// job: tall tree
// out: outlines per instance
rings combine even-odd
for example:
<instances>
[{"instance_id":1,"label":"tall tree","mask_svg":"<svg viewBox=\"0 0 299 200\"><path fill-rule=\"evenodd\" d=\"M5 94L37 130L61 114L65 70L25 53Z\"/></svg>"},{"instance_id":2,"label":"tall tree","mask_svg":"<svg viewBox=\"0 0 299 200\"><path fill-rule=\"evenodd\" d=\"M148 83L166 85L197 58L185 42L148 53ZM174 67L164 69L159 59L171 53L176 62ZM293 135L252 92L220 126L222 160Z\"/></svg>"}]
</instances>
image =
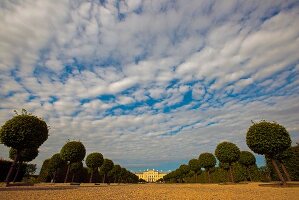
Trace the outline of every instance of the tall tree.
<instances>
[{"instance_id":1,"label":"tall tree","mask_svg":"<svg viewBox=\"0 0 299 200\"><path fill-rule=\"evenodd\" d=\"M190 167L188 165L184 164L182 164L178 169L180 180L180 182L183 182L183 180L189 172L190 171Z\"/></svg>"},{"instance_id":2,"label":"tall tree","mask_svg":"<svg viewBox=\"0 0 299 200\"><path fill-rule=\"evenodd\" d=\"M100 170L103 174L103 183L105 183L107 174L113 167L114 165L113 161L109 159L104 159L104 161L101 167L100 166Z\"/></svg>"},{"instance_id":3,"label":"tall tree","mask_svg":"<svg viewBox=\"0 0 299 200\"><path fill-rule=\"evenodd\" d=\"M86 154L86 150L84 146L81 142L77 141L70 141L72 142L67 142L62 148L60 152L60 155L62 159L66 161L68 165L67 172L65 178L65 183L67 182L70 169L70 165L75 162L81 162L84 158Z\"/></svg>"},{"instance_id":4,"label":"tall tree","mask_svg":"<svg viewBox=\"0 0 299 200\"><path fill-rule=\"evenodd\" d=\"M291 145L291 140L288 131L281 125L275 122L268 122L263 120L257 123L253 123L247 132L246 138L246 142L249 148L254 152L258 154L262 154L271 159L272 164L277 174L283 185L286 185L286 182L278 168L277 164L274 157L278 154L283 152L288 149Z\"/></svg>"},{"instance_id":5,"label":"tall tree","mask_svg":"<svg viewBox=\"0 0 299 200\"><path fill-rule=\"evenodd\" d=\"M37 157L39 152L38 149L34 148L28 148L21 150L19 157L17 169L14 177L13 182L15 182L19 174L20 168L23 162L29 162L33 160ZM9 152L9 156L13 161L17 154L17 150L12 148L11 148Z\"/></svg>"},{"instance_id":6,"label":"tall tree","mask_svg":"<svg viewBox=\"0 0 299 200\"><path fill-rule=\"evenodd\" d=\"M250 179L250 181L252 181L252 177L250 172L249 170L250 166L251 166L255 165L256 161L256 159L252 153L248 151L241 151L240 156L239 163L245 167L248 175Z\"/></svg>"},{"instance_id":7,"label":"tall tree","mask_svg":"<svg viewBox=\"0 0 299 200\"><path fill-rule=\"evenodd\" d=\"M214 155L211 153L203 153L201 154L200 154L198 159L199 161L200 166L201 166L206 169L204 170L207 172L208 178L208 182L211 183L210 175L210 171L214 166L215 168L216 163L216 159Z\"/></svg>"},{"instance_id":8,"label":"tall tree","mask_svg":"<svg viewBox=\"0 0 299 200\"><path fill-rule=\"evenodd\" d=\"M91 172L91 174L89 182L91 183L93 179L94 172L102 165L104 160L103 159L103 155L101 153L96 152L89 154L87 157L85 162L88 168L90 168Z\"/></svg>"},{"instance_id":9,"label":"tall tree","mask_svg":"<svg viewBox=\"0 0 299 200\"><path fill-rule=\"evenodd\" d=\"M38 149L48 138L48 127L45 121L29 113L23 109L21 115L16 112L16 116L9 120L5 122L5 124L1 127L0 134L0 141L5 145L12 148L16 149L16 155L8 173L5 181L7 186L8 186L11 174L15 166L19 159L22 150L28 148L33 148Z\"/></svg>"},{"instance_id":10,"label":"tall tree","mask_svg":"<svg viewBox=\"0 0 299 200\"><path fill-rule=\"evenodd\" d=\"M50 170L53 174L52 182L56 183L56 177L58 169L61 168L66 165L66 161L62 159L60 153L57 153L53 155L50 160L49 165L49 172Z\"/></svg>"},{"instance_id":11,"label":"tall tree","mask_svg":"<svg viewBox=\"0 0 299 200\"><path fill-rule=\"evenodd\" d=\"M218 144L215 151L215 154L218 160L222 163L228 163L229 165L230 177L232 182L234 182L234 179L232 171L232 165L233 163L238 161L240 157L240 150L234 143L228 142L223 142L219 144Z\"/></svg>"}]
</instances>

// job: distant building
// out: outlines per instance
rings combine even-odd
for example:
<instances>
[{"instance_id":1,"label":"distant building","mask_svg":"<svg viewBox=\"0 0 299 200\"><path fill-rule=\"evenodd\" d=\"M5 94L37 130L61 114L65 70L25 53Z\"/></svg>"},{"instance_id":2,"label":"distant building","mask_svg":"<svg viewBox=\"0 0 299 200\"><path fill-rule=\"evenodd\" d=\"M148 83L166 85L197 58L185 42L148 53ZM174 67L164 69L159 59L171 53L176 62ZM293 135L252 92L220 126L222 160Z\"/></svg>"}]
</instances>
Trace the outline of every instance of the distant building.
<instances>
[{"instance_id":1,"label":"distant building","mask_svg":"<svg viewBox=\"0 0 299 200\"><path fill-rule=\"evenodd\" d=\"M161 172L154 170L147 170L147 171L136 173L134 174L136 175L140 178L138 179L142 179L148 182L155 182L160 179L164 177L167 173Z\"/></svg>"}]
</instances>

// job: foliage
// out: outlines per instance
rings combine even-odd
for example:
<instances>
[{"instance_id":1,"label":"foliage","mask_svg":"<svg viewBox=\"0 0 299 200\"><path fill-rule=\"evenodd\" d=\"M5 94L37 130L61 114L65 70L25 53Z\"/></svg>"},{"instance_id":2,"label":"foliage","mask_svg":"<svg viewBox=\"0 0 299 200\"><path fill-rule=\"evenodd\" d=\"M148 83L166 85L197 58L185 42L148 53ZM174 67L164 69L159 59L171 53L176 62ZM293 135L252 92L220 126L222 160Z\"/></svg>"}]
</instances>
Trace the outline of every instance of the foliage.
<instances>
[{"instance_id":1,"label":"foliage","mask_svg":"<svg viewBox=\"0 0 299 200\"><path fill-rule=\"evenodd\" d=\"M61 158L60 153L58 153L54 154L51 158L49 163L49 167L50 171L51 171L55 172L57 169L62 167L66 165L66 161Z\"/></svg>"},{"instance_id":2,"label":"foliage","mask_svg":"<svg viewBox=\"0 0 299 200\"><path fill-rule=\"evenodd\" d=\"M200 167L201 166L207 170L213 168L216 164L216 159L214 155L210 153L204 153L200 154L198 161L199 160Z\"/></svg>"},{"instance_id":3,"label":"foliage","mask_svg":"<svg viewBox=\"0 0 299 200\"><path fill-rule=\"evenodd\" d=\"M26 112L15 116L11 119L5 122L5 124L1 127L0 134L0 139L2 143L9 147L19 150L29 148L38 148L47 140L48 136L48 127L45 121L41 119Z\"/></svg>"},{"instance_id":4,"label":"foliage","mask_svg":"<svg viewBox=\"0 0 299 200\"><path fill-rule=\"evenodd\" d=\"M231 164L239 160L240 156L240 150L235 144L228 142L223 142L219 144L218 144L215 151L215 154L218 160L223 163L227 163Z\"/></svg>"},{"instance_id":5,"label":"foliage","mask_svg":"<svg viewBox=\"0 0 299 200\"><path fill-rule=\"evenodd\" d=\"M104 159L104 161L101 167L100 166L100 171L104 172L105 173L106 173L112 169L114 165L113 161L109 159Z\"/></svg>"},{"instance_id":6,"label":"foliage","mask_svg":"<svg viewBox=\"0 0 299 200\"><path fill-rule=\"evenodd\" d=\"M288 131L281 125L275 122L259 121L261 122L255 123L251 126L247 132L246 138L246 142L249 148L256 153L266 155L272 158L277 154L282 152L289 148L291 144L291 140Z\"/></svg>"},{"instance_id":7,"label":"foliage","mask_svg":"<svg viewBox=\"0 0 299 200\"><path fill-rule=\"evenodd\" d=\"M80 162L75 162L70 165L70 169L71 173L75 173L79 171L83 168L83 164L81 160Z\"/></svg>"},{"instance_id":8,"label":"foliage","mask_svg":"<svg viewBox=\"0 0 299 200\"><path fill-rule=\"evenodd\" d=\"M34 174L35 173L37 168L36 165L37 164L27 164L25 174L25 176L29 176Z\"/></svg>"},{"instance_id":9,"label":"foliage","mask_svg":"<svg viewBox=\"0 0 299 200\"><path fill-rule=\"evenodd\" d=\"M39 152L37 148L25 148L27 149L22 149L20 152L20 156L18 160L21 162L29 162L36 158L37 157ZM9 158L13 160L14 160L17 153L17 150L12 148L10 148L9 154Z\"/></svg>"},{"instance_id":10,"label":"foliage","mask_svg":"<svg viewBox=\"0 0 299 200\"><path fill-rule=\"evenodd\" d=\"M92 169L94 169L100 167L103 163L104 159L103 161L103 155L101 153L95 152L90 154L89 154L86 159L85 162L87 166L88 167Z\"/></svg>"},{"instance_id":11,"label":"foliage","mask_svg":"<svg viewBox=\"0 0 299 200\"><path fill-rule=\"evenodd\" d=\"M86 152L86 150L83 144L79 141L71 141L67 143L61 148L60 155L63 160L68 161L71 163L75 162L79 162L83 160L85 156Z\"/></svg>"},{"instance_id":12,"label":"foliage","mask_svg":"<svg viewBox=\"0 0 299 200\"><path fill-rule=\"evenodd\" d=\"M190 169L191 170L197 174L201 171L201 167L200 163L198 159L191 159L188 164Z\"/></svg>"},{"instance_id":13,"label":"foliage","mask_svg":"<svg viewBox=\"0 0 299 200\"><path fill-rule=\"evenodd\" d=\"M240 155L240 159L239 160L240 164L244 165L244 166L248 167L255 164L256 163L256 159L252 153L248 151L241 151Z\"/></svg>"}]
</instances>

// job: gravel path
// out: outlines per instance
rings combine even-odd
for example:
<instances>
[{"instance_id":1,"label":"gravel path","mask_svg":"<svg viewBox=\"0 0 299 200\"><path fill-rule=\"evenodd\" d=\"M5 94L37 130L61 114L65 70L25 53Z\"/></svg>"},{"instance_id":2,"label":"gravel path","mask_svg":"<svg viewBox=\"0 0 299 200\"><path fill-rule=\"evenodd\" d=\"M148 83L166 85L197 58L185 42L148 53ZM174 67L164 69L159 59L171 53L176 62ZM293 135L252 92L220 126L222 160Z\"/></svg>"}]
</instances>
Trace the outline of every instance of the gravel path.
<instances>
[{"instance_id":1,"label":"gravel path","mask_svg":"<svg viewBox=\"0 0 299 200\"><path fill-rule=\"evenodd\" d=\"M275 187L261 187L256 183L251 183L249 184L223 185L213 184L144 184L122 185L98 186L84 184L79 187L69 188L71 187L62 184L52 185L38 184L37 186L31 187L28 191L26 188L15 190L17 189L10 189L6 191L4 188L0 188L0 199L5 200L19 200L26 199L34 200L69 199L76 199L80 200L84 199L119 200L140 200L144 199L151 200L155 199L164 200L175 200L186 199L190 200L209 199L223 199L227 200L234 199L238 200L249 199L259 199L264 200L268 199L275 200L281 200L285 199L288 200L299 199L299 187L289 187L285 188Z\"/></svg>"}]
</instances>

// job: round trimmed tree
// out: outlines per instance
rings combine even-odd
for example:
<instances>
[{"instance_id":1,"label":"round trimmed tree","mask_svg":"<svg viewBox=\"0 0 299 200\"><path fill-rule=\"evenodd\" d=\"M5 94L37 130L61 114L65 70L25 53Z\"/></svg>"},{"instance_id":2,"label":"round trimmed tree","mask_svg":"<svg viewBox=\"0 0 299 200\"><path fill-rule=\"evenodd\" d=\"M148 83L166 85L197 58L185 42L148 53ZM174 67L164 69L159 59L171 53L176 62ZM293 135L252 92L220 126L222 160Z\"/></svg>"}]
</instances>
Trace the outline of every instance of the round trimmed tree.
<instances>
[{"instance_id":1,"label":"round trimmed tree","mask_svg":"<svg viewBox=\"0 0 299 200\"><path fill-rule=\"evenodd\" d=\"M103 160L103 155L101 153L95 152L90 154L89 154L86 159L85 162L87 167L91 169L91 174L89 182L91 183L93 179L93 175L96 170L103 164L104 158Z\"/></svg>"},{"instance_id":2,"label":"round trimmed tree","mask_svg":"<svg viewBox=\"0 0 299 200\"><path fill-rule=\"evenodd\" d=\"M54 154L50 159L49 164L49 172L50 170L53 174L52 182L56 183L56 176L58 169L64 167L66 165L66 161L62 159L60 153L58 153Z\"/></svg>"},{"instance_id":3,"label":"round trimmed tree","mask_svg":"<svg viewBox=\"0 0 299 200\"><path fill-rule=\"evenodd\" d=\"M239 163L245 167L248 175L250 179L250 181L252 181L251 172L250 174L249 167L255 165L256 163L256 159L255 157L251 152L247 151L241 151L240 156Z\"/></svg>"},{"instance_id":4,"label":"round trimmed tree","mask_svg":"<svg viewBox=\"0 0 299 200\"><path fill-rule=\"evenodd\" d=\"M4 145L12 148L16 150L16 155L8 173L5 181L7 186L9 183L9 179L14 168L20 157L21 151L24 149L38 149L48 138L48 127L45 121L29 113L23 109L22 114L18 114L11 119L5 122L5 124L1 127L0 134L0 140Z\"/></svg>"},{"instance_id":5,"label":"round trimmed tree","mask_svg":"<svg viewBox=\"0 0 299 200\"><path fill-rule=\"evenodd\" d=\"M234 143L228 142L222 142L217 145L215 152L215 154L218 160L222 163L228 163L229 165L230 178L233 183L234 181L234 179L232 171L232 164L238 161L240 157L240 149Z\"/></svg>"},{"instance_id":6,"label":"round trimmed tree","mask_svg":"<svg viewBox=\"0 0 299 200\"><path fill-rule=\"evenodd\" d=\"M195 182L197 182L197 175L200 174L201 170L201 166L199 160L197 159L191 159L188 164L190 168L190 170L192 170L194 172L195 176Z\"/></svg>"},{"instance_id":7,"label":"round trimmed tree","mask_svg":"<svg viewBox=\"0 0 299 200\"><path fill-rule=\"evenodd\" d=\"M101 165L100 170L103 174L103 183L105 183L107 174L111 169L112 171L112 169L114 165L113 161L109 159L104 159L102 166Z\"/></svg>"},{"instance_id":8,"label":"round trimmed tree","mask_svg":"<svg viewBox=\"0 0 299 200\"><path fill-rule=\"evenodd\" d=\"M14 177L13 182L15 182L19 173L20 168L23 162L29 162L33 160L37 157L39 152L38 149L34 148L27 148L22 150L21 150L19 158L18 163L17 169ZM12 147L9 152L9 155L10 159L14 160L15 156L16 158L17 150L14 149Z\"/></svg>"},{"instance_id":9,"label":"round trimmed tree","mask_svg":"<svg viewBox=\"0 0 299 200\"><path fill-rule=\"evenodd\" d=\"M181 166L177 169L179 173L180 182L183 182L183 180L189 172L190 171L190 167L188 165L184 164L181 164L183 165L179 165Z\"/></svg>"},{"instance_id":10,"label":"round trimmed tree","mask_svg":"<svg viewBox=\"0 0 299 200\"><path fill-rule=\"evenodd\" d=\"M65 183L67 182L71 164L77 162L81 162L84 158L86 154L86 150L83 144L79 141L70 141L63 146L60 152L60 155L62 159L66 161L68 165L67 172L65 178Z\"/></svg>"},{"instance_id":11,"label":"round trimmed tree","mask_svg":"<svg viewBox=\"0 0 299 200\"><path fill-rule=\"evenodd\" d=\"M284 185L286 185L285 180L280 172L274 157L278 154L283 152L288 149L291 145L291 141L290 136L287 130L281 125L275 122L268 122L263 120L257 123L253 123L250 127L247 132L246 138L246 142L249 148L255 153L264 155L270 159L275 170L278 176Z\"/></svg>"},{"instance_id":12,"label":"round trimmed tree","mask_svg":"<svg viewBox=\"0 0 299 200\"><path fill-rule=\"evenodd\" d=\"M199 161L200 166L201 166L206 169L204 170L207 172L208 180L209 184L211 182L210 175L210 171L216 164L216 160L215 156L211 153L203 153L201 154L200 154L198 159Z\"/></svg>"}]
</instances>

